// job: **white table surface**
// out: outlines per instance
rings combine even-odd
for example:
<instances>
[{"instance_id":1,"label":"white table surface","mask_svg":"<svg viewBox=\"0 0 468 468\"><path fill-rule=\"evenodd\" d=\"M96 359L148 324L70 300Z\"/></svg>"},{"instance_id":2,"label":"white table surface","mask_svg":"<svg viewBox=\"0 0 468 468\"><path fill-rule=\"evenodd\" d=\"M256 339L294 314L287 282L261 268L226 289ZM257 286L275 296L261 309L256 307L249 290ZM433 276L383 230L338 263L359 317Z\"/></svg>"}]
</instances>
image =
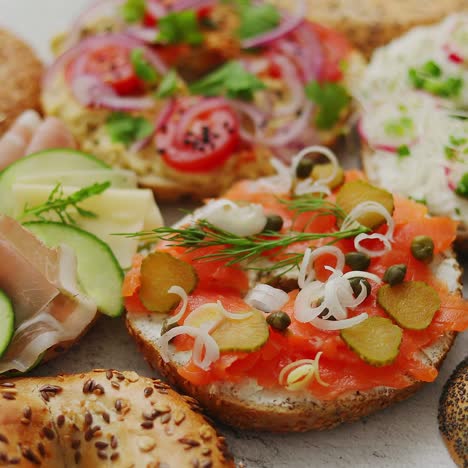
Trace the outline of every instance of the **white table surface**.
<instances>
[{"instance_id":1,"label":"white table surface","mask_svg":"<svg viewBox=\"0 0 468 468\"><path fill-rule=\"evenodd\" d=\"M411 399L352 424L344 425L334 430L318 433L279 435L238 431L222 427L222 431L227 437L230 447L238 462L243 462L248 468L319 467L449 467L454 466L440 438L437 427L437 406L442 386L455 366L468 352L468 333L458 338L444 365L436 382L427 386ZM138 352L126 332L122 321L103 318L97 325L82 341L63 357L38 369L35 373L39 375L51 375L63 372L76 372L105 367L134 370L144 375L154 375ZM65 28L89 0L0 0L0 26L9 27L31 43L45 61L50 59L48 43L50 37ZM169 224L178 216L175 206L164 206L163 211Z\"/></svg>"}]
</instances>

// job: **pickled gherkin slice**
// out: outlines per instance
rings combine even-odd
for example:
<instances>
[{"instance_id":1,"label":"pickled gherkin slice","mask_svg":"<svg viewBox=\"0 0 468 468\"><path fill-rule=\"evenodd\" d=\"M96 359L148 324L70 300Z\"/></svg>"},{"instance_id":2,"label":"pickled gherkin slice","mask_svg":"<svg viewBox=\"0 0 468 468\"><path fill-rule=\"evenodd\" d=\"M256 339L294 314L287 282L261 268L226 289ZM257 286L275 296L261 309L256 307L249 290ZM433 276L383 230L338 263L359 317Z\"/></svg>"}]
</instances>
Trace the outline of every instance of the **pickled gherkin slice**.
<instances>
[{"instance_id":1,"label":"pickled gherkin slice","mask_svg":"<svg viewBox=\"0 0 468 468\"><path fill-rule=\"evenodd\" d=\"M311 174L312 179L318 181L330 177L335 166L330 163L325 164L316 164L313 168ZM345 178L344 174L344 170L338 165L336 174L334 178L329 182L327 184L330 189L334 189L338 187L343 183Z\"/></svg>"},{"instance_id":2,"label":"pickled gherkin slice","mask_svg":"<svg viewBox=\"0 0 468 468\"><path fill-rule=\"evenodd\" d=\"M267 342L269 335L269 328L263 313L254 309L239 314L244 314L250 311L250 315L240 319L233 319L226 317L223 313L221 307L217 304L212 303L201 306L190 314L185 321L183 325L192 326L199 328L203 327L207 329L218 345L220 352L253 352L258 350Z\"/></svg>"},{"instance_id":3,"label":"pickled gherkin slice","mask_svg":"<svg viewBox=\"0 0 468 468\"><path fill-rule=\"evenodd\" d=\"M348 215L357 205L366 202L375 202L381 204L391 215L394 210L394 202L392 194L385 190L372 185L362 180L355 180L344 184L339 191L336 198L337 205ZM380 213L369 212L357 218L358 223L371 229L375 229L386 220Z\"/></svg>"},{"instance_id":4,"label":"pickled gherkin slice","mask_svg":"<svg viewBox=\"0 0 468 468\"><path fill-rule=\"evenodd\" d=\"M381 317L370 317L357 325L341 331L341 337L349 347L352 350L364 361L373 366L379 367L389 365L397 358L403 335L403 330L395 324L389 319Z\"/></svg>"},{"instance_id":5,"label":"pickled gherkin slice","mask_svg":"<svg viewBox=\"0 0 468 468\"><path fill-rule=\"evenodd\" d=\"M408 281L394 286L384 285L378 290L377 299L378 304L403 328L414 330L422 330L428 327L431 323L435 313L439 309L441 304L438 294L432 287L421 281Z\"/></svg>"},{"instance_id":6,"label":"pickled gherkin slice","mask_svg":"<svg viewBox=\"0 0 468 468\"><path fill-rule=\"evenodd\" d=\"M192 292L196 286L198 279L195 271L192 265L165 252L153 252L144 259L141 266L141 284L139 294L140 299L143 304L148 310L159 313L168 313L179 303L180 297L175 294L167 293L172 286L179 286L185 290L188 294Z\"/></svg>"}]
</instances>

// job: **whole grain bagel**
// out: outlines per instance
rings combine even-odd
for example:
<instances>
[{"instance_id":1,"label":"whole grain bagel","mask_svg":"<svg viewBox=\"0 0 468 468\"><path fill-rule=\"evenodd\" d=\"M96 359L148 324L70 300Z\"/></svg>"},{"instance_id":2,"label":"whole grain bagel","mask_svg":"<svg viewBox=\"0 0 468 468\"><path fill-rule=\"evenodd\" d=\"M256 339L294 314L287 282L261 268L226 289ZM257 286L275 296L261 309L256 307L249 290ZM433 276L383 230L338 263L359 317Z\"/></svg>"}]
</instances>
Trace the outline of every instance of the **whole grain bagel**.
<instances>
[{"instance_id":1,"label":"whole grain bagel","mask_svg":"<svg viewBox=\"0 0 468 468\"><path fill-rule=\"evenodd\" d=\"M424 0L362 0L358 2L351 0L308 0L308 6L309 18L322 24L327 25L345 34L357 49L369 57L373 50L389 42L415 26L430 24L439 21L448 14L460 11L468 7L468 2L464 0L449 0L428 2Z\"/></svg>"},{"instance_id":2,"label":"whole grain bagel","mask_svg":"<svg viewBox=\"0 0 468 468\"><path fill-rule=\"evenodd\" d=\"M464 468L468 467L468 357L466 357L457 367L445 385L440 399L438 416L439 424L439 428L443 439L452 457L457 465Z\"/></svg>"},{"instance_id":3,"label":"whole grain bagel","mask_svg":"<svg viewBox=\"0 0 468 468\"><path fill-rule=\"evenodd\" d=\"M26 378L0 381L0 465L28 467L41 466L48 468L70 466L95 467L107 466L124 467L234 467L233 462L226 448L224 440L199 412L198 404L191 398L178 395L166 384L158 380L142 377L133 372L121 372L114 370L95 370L88 373L61 376L54 378Z\"/></svg>"},{"instance_id":4,"label":"whole grain bagel","mask_svg":"<svg viewBox=\"0 0 468 468\"><path fill-rule=\"evenodd\" d=\"M40 105L39 101L42 70L42 65L31 47L15 36L10 32L0 28L0 81L2 85L0 89L0 136L4 133L14 120L18 116L24 111L28 109L39 109Z\"/></svg>"}]
</instances>

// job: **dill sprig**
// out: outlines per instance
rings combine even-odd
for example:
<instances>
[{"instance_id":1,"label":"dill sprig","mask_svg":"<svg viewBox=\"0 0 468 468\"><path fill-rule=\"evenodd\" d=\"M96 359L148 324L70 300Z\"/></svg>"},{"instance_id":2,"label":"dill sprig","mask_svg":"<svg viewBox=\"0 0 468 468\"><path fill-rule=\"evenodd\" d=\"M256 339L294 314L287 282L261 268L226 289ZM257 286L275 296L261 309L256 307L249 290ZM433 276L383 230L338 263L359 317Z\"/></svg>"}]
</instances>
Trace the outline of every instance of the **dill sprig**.
<instances>
[{"instance_id":1,"label":"dill sprig","mask_svg":"<svg viewBox=\"0 0 468 468\"><path fill-rule=\"evenodd\" d=\"M287 206L287 208L299 214L304 213L309 213L321 216L332 215L339 219L343 219L346 217L346 213L336 204L319 195L319 196L311 194L302 195L296 196L289 200L280 200L280 202Z\"/></svg>"},{"instance_id":2,"label":"dill sprig","mask_svg":"<svg viewBox=\"0 0 468 468\"><path fill-rule=\"evenodd\" d=\"M281 250L295 243L330 238L328 245L345 238L353 237L363 232L367 232L367 228L360 226L356 229L326 233L293 232L285 233L280 233L272 231L265 231L258 235L243 237L221 229L201 218L190 226L182 228L162 227L154 230L128 234L116 234L131 237L137 237L144 242L155 242L159 240L168 242L171 247L182 247L190 251L194 251L208 247L222 247L221 249L212 253L197 258L208 261L227 260L226 265L230 266L235 264L244 263L244 267L249 269L249 264L271 251L275 251L275 256L279 255ZM302 254L292 254L284 253L284 258L267 268L258 268L254 267L251 269L272 270L282 269L289 266L293 269L300 261Z\"/></svg>"},{"instance_id":3,"label":"dill sprig","mask_svg":"<svg viewBox=\"0 0 468 468\"><path fill-rule=\"evenodd\" d=\"M80 203L91 197L101 194L111 186L111 182L107 181L100 183L96 183L86 187L82 188L68 196L64 195L62 183L58 183L51 192L46 201L42 204L32 207L25 205L24 210L20 218L22 219L27 218L34 217L41 220L47 220L46 215L50 215L54 213L60 220L64 224L78 224L69 209L73 207L80 216L88 218L95 218L98 216L93 211L87 210L79 206Z\"/></svg>"}]
</instances>

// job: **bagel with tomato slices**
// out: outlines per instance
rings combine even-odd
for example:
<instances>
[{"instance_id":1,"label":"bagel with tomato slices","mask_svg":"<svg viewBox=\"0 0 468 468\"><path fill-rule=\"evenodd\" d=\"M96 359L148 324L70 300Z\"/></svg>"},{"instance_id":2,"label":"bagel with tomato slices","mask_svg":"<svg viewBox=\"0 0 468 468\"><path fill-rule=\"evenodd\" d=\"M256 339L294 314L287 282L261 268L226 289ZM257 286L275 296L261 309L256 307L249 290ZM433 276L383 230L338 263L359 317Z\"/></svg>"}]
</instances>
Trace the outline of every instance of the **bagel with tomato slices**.
<instances>
[{"instance_id":1,"label":"bagel with tomato slices","mask_svg":"<svg viewBox=\"0 0 468 468\"><path fill-rule=\"evenodd\" d=\"M46 74L42 99L45 112L65 120L84 151L97 155L112 165L135 170L141 184L153 188L162 198L177 198L183 195L199 198L219 195L235 181L244 178L254 179L274 172L270 161L276 157L289 161L298 148L317 143L331 145L346 128L346 119L351 109L349 90L361 72L362 59L339 34L305 19L303 10L287 13L270 4L255 2L210 2L209 7L199 2L174 2L170 4L147 0L143 9L135 9L135 2L99 2L83 13L57 47L61 54Z\"/></svg>"},{"instance_id":2,"label":"bagel with tomato slices","mask_svg":"<svg viewBox=\"0 0 468 468\"><path fill-rule=\"evenodd\" d=\"M393 192L419 200L427 205L430 212L436 215L449 216L459 221L458 242L463 251L467 251L468 227L468 127L463 117L468 103L468 75L466 66L468 58L466 35L468 31L468 14L459 14L449 17L437 25L417 28L386 46L376 51L355 96L361 103L361 115L359 130L363 145L362 158L367 177L373 182Z\"/></svg>"},{"instance_id":3,"label":"bagel with tomato slices","mask_svg":"<svg viewBox=\"0 0 468 468\"><path fill-rule=\"evenodd\" d=\"M230 425L246 429L281 431L302 431L328 428L356 419L410 396L426 382L432 382L457 333L468 328L468 305L461 296L460 268L451 249L456 233L456 222L448 218L428 216L426 207L370 184L358 170L344 173L330 149L311 146L294 157L292 168L278 166L279 173L272 177L237 183L220 199L211 200L171 228L163 228L141 234L141 240L155 245L144 254L137 255L123 285L128 330L149 363L185 392L197 398L213 416Z\"/></svg>"}]
</instances>

